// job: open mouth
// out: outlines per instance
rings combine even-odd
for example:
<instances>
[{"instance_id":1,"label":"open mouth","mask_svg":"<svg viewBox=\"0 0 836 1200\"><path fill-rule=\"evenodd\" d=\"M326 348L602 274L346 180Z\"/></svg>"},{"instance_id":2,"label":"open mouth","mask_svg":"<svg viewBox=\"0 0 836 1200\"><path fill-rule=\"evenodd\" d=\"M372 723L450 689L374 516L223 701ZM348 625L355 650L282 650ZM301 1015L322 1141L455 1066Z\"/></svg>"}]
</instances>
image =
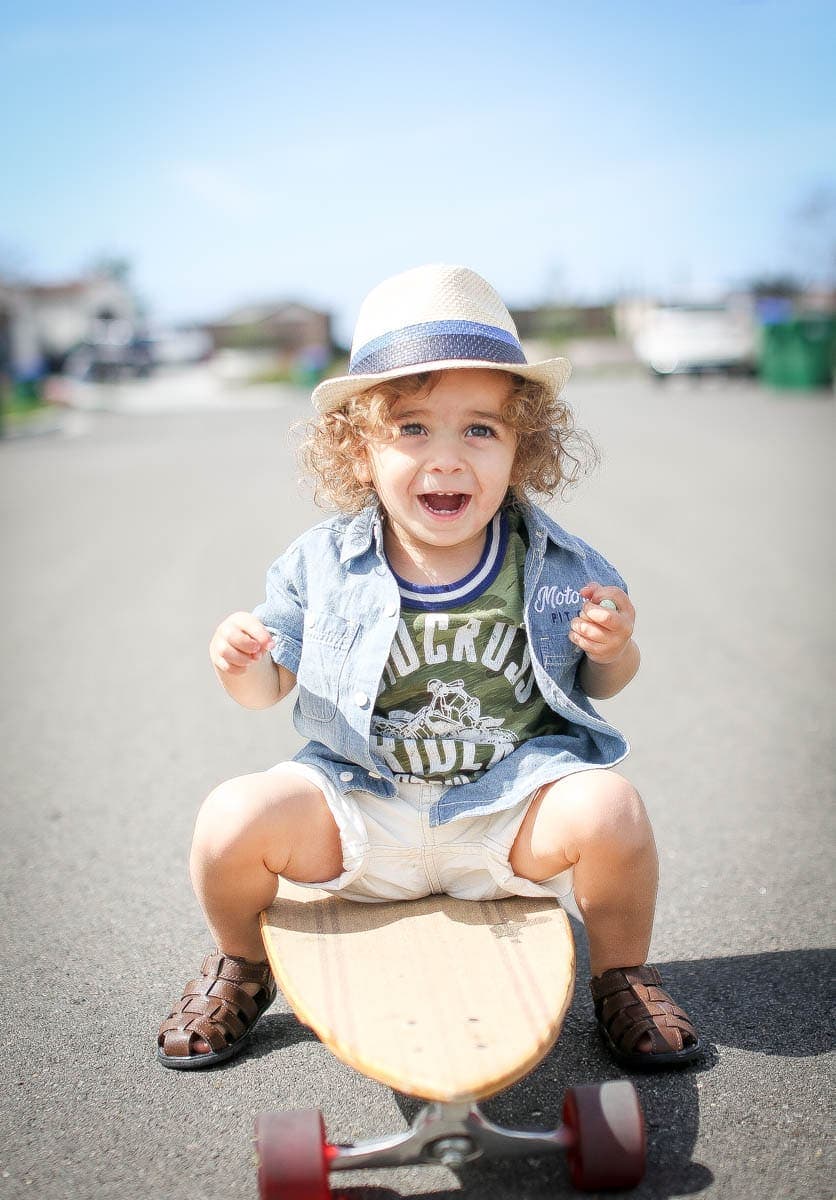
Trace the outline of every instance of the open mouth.
<instances>
[{"instance_id":1,"label":"open mouth","mask_svg":"<svg viewBox=\"0 0 836 1200\"><path fill-rule=\"evenodd\" d=\"M436 516L447 517L455 516L463 512L469 502L470 495L458 492L433 492L419 495L419 500L423 508Z\"/></svg>"}]
</instances>

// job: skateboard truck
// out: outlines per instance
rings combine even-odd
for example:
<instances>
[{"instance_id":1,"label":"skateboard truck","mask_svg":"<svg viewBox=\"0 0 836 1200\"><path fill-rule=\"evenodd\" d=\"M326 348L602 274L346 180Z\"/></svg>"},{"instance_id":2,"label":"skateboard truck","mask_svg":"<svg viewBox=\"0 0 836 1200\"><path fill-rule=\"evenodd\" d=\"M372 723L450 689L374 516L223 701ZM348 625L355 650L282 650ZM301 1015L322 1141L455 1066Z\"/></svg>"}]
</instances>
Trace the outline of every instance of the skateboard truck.
<instances>
[{"instance_id":1,"label":"skateboard truck","mask_svg":"<svg viewBox=\"0 0 836 1200\"><path fill-rule=\"evenodd\" d=\"M481 1157L529 1156L567 1148L574 1143L574 1136L563 1126L552 1132L538 1133L506 1129L492 1123L476 1104L435 1103L427 1104L419 1113L408 1131L355 1145L334 1147L335 1154L328 1164L331 1171L378 1167L397 1167L422 1163L440 1163L455 1170Z\"/></svg>"},{"instance_id":2,"label":"skateboard truck","mask_svg":"<svg viewBox=\"0 0 836 1200\"><path fill-rule=\"evenodd\" d=\"M531 1131L511 1130L492 1123L474 1102L431 1102L424 1106L406 1131L356 1144L327 1144L319 1110L261 1114L255 1126L261 1200L326 1200L330 1195L328 1172L437 1163L454 1170L480 1158L527 1157L565 1151L573 1184L581 1190L635 1186L644 1174L645 1137L643 1116L633 1084L626 1080L571 1088L564 1094L563 1121L555 1130Z\"/></svg>"}]
</instances>

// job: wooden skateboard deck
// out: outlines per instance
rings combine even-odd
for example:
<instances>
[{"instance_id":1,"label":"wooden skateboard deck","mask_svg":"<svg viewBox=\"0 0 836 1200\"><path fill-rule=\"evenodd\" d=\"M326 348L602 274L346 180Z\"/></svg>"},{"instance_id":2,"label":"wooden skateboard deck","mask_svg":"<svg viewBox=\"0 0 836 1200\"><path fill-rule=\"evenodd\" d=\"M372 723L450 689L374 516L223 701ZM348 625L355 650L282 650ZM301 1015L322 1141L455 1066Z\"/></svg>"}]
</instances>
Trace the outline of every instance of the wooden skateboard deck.
<instances>
[{"instance_id":1,"label":"wooden skateboard deck","mask_svg":"<svg viewBox=\"0 0 836 1200\"><path fill-rule=\"evenodd\" d=\"M567 916L553 899L515 898L471 903L437 895L414 901L375 903L354 902L282 881L277 901L261 915L263 937L275 978L300 1020L311 1027L338 1058L365 1074L400 1091L434 1101L469 1101L487 1097L520 1079L538 1063L556 1041L572 997L575 974L574 946Z\"/></svg>"}]
</instances>

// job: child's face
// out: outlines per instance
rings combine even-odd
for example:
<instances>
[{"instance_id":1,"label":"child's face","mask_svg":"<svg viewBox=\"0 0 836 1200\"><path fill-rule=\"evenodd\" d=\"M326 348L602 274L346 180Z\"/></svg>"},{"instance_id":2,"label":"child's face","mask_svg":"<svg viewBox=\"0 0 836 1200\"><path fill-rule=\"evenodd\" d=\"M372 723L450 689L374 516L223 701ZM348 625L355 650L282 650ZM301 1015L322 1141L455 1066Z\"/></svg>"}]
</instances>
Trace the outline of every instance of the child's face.
<instances>
[{"instance_id":1,"label":"child's face","mask_svg":"<svg viewBox=\"0 0 836 1200\"><path fill-rule=\"evenodd\" d=\"M373 484L388 517L390 530L404 548L421 551L446 550L472 542L475 549L482 548L485 528L500 507L509 487L517 443L516 433L500 419L500 411L512 384L505 372L479 369L444 370L430 392L398 401L392 414L399 433L394 441L372 441L367 447L365 464L358 464L358 477Z\"/></svg>"}]
</instances>

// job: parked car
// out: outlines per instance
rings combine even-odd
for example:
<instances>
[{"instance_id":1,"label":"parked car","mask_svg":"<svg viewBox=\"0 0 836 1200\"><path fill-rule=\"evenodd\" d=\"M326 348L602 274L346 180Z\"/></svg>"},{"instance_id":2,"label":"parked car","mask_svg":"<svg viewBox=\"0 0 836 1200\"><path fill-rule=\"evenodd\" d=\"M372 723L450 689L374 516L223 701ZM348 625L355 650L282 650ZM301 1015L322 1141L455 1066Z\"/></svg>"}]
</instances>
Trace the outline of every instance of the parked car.
<instances>
[{"instance_id":1,"label":"parked car","mask_svg":"<svg viewBox=\"0 0 836 1200\"><path fill-rule=\"evenodd\" d=\"M149 347L155 364L164 367L178 367L207 361L213 354L213 340L209 333L199 328L185 328L151 327L148 336Z\"/></svg>"},{"instance_id":2,"label":"parked car","mask_svg":"<svg viewBox=\"0 0 836 1200\"><path fill-rule=\"evenodd\" d=\"M63 369L65 373L79 379L95 382L104 382L133 377L145 377L151 372L154 362L149 341L125 319L108 319L94 322L89 338L75 347L66 358Z\"/></svg>"},{"instance_id":3,"label":"parked car","mask_svg":"<svg viewBox=\"0 0 836 1200\"><path fill-rule=\"evenodd\" d=\"M754 316L749 309L718 304L664 305L649 311L644 318L634 338L633 348L637 357L658 378L684 373L697 374L713 372L750 374L755 371L757 359L757 336Z\"/></svg>"}]
</instances>

